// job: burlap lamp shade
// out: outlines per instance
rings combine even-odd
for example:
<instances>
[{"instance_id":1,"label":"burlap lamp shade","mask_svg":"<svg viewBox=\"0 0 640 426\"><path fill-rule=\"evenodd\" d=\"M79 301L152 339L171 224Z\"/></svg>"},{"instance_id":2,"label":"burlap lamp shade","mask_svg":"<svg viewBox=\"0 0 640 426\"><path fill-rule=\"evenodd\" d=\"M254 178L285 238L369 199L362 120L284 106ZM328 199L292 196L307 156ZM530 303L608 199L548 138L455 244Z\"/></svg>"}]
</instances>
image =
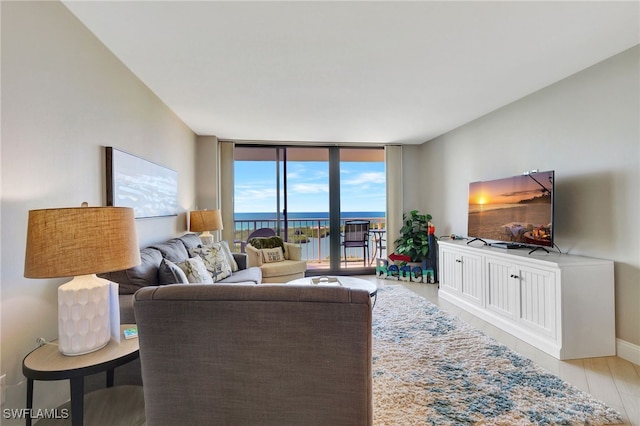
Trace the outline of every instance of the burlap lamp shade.
<instances>
[{"instance_id":1,"label":"burlap lamp shade","mask_svg":"<svg viewBox=\"0 0 640 426\"><path fill-rule=\"evenodd\" d=\"M213 242L213 235L211 235L209 231L223 230L222 220L220 210L198 210L190 212L190 231L195 232L203 232L200 236L202 243Z\"/></svg>"},{"instance_id":2,"label":"burlap lamp shade","mask_svg":"<svg viewBox=\"0 0 640 426\"><path fill-rule=\"evenodd\" d=\"M24 276L28 278L44 278L75 277L58 288L58 310L59 348L64 355L78 355L94 351L106 345L110 338L109 282L94 274L130 268L140 264L139 249L133 209L118 207L81 207L69 208L33 210L29 212Z\"/></svg>"}]
</instances>

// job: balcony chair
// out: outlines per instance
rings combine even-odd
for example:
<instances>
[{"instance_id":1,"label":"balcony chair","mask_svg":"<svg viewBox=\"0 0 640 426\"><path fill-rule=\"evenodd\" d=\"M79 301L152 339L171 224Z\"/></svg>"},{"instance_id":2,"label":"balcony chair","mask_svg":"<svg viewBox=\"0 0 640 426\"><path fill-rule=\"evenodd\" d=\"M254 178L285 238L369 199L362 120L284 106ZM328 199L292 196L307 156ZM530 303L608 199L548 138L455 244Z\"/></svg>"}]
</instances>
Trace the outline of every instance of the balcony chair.
<instances>
[{"instance_id":1,"label":"balcony chair","mask_svg":"<svg viewBox=\"0 0 640 426\"><path fill-rule=\"evenodd\" d=\"M343 238L341 244L343 248L345 267L347 266L347 253L346 255L347 248L356 248L361 247L363 250L364 265L366 268L369 255L369 234L370 222L362 220L348 220L344 222Z\"/></svg>"},{"instance_id":2,"label":"balcony chair","mask_svg":"<svg viewBox=\"0 0 640 426\"><path fill-rule=\"evenodd\" d=\"M305 276L307 265L306 260L302 260L302 249L300 245L286 242L279 236L273 236L269 237L252 237L247 241L246 250L248 265L260 267L262 274L262 283L285 283L292 280L302 278Z\"/></svg>"},{"instance_id":3,"label":"balcony chair","mask_svg":"<svg viewBox=\"0 0 640 426\"><path fill-rule=\"evenodd\" d=\"M249 235L246 241L240 241L241 245L241 253L246 253L246 246L247 244L252 238L257 237L267 237L276 236L276 232L273 229L269 228L258 228L253 232Z\"/></svg>"}]
</instances>

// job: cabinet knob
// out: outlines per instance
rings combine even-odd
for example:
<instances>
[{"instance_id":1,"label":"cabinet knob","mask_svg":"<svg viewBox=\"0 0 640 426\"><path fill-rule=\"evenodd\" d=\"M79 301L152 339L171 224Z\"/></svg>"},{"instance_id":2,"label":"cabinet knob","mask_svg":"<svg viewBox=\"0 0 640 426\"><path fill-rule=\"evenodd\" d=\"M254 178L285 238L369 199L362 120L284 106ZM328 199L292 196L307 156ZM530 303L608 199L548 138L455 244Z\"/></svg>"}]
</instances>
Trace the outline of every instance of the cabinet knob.
<instances>
[{"instance_id":1,"label":"cabinet knob","mask_svg":"<svg viewBox=\"0 0 640 426\"><path fill-rule=\"evenodd\" d=\"M515 279L519 278L519 276L512 274L511 273L510 277Z\"/></svg>"}]
</instances>

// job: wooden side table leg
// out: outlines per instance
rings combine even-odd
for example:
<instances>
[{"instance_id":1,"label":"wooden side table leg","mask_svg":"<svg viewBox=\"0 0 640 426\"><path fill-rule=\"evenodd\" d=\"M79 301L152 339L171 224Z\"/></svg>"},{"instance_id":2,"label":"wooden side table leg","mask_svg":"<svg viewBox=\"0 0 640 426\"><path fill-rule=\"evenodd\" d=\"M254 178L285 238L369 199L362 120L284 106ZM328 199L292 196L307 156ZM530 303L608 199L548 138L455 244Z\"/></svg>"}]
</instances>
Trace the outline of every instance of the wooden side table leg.
<instances>
[{"instance_id":1,"label":"wooden side table leg","mask_svg":"<svg viewBox=\"0 0 640 426\"><path fill-rule=\"evenodd\" d=\"M82 377L70 378L71 407L72 426L83 426L83 419L84 397L84 378Z\"/></svg>"},{"instance_id":2,"label":"wooden side table leg","mask_svg":"<svg viewBox=\"0 0 640 426\"><path fill-rule=\"evenodd\" d=\"M31 412L33 405L33 397L34 383L33 379L27 379L27 390L26 405L27 411L25 417L26 422L26 426L32 426Z\"/></svg>"}]
</instances>

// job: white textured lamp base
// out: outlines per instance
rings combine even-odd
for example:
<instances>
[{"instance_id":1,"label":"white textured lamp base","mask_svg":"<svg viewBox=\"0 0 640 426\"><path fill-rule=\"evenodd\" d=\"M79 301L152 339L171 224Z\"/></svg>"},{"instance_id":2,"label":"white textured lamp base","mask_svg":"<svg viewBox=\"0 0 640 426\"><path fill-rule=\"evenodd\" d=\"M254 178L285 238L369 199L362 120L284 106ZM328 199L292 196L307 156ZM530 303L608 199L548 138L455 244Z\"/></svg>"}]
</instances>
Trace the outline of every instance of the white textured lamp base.
<instances>
[{"instance_id":1,"label":"white textured lamp base","mask_svg":"<svg viewBox=\"0 0 640 426\"><path fill-rule=\"evenodd\" d=\"M199 235L203 246L208 246L213 244L214 242L214 237L209 231L205 231Z\"/></svg>"},{"instance_id":2,"label":"white textured lamp base","mask_svg":"<svg viewBox=\"0 0 640 426\"><path fill-rule=\"evenodd\" d=\"M97 350L105 346L111 338L110 328L109 290L111 286L107 280L99 278L95 275L85 275L76 277L71 281L59 287L58 292L58 315L59 349L62 354L72 356L86 354Z\"/></svg>"}]
</instances>

